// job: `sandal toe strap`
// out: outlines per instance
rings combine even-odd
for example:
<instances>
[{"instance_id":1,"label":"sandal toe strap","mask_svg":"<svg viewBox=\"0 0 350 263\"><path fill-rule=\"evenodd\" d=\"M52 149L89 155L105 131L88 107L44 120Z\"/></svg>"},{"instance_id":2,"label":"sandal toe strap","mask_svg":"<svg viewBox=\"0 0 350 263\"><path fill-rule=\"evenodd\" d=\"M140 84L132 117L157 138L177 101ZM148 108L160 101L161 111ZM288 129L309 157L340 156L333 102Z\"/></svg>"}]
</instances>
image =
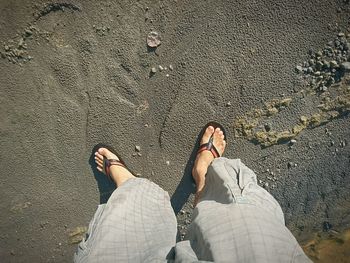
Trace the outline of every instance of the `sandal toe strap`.
<instances>
[{"instance_id":1,"label":"sandal toe strap","mask_svg":"<svg viewBox=\"0 0 350 263\"><path fill-rule=\"evenodd\" d=\"M126 167L124 163L119 160L115 159L110 159L104 158L104 165L103 165L105 173L109 178L110 176L110 166L115 165L119 166Z\"/></svg>"},{"instance_id":2,"label":"sandal toe strap","mask_svg":"<svg viewBox=\"0 0 350 263\"><path fill-rule=\"evenodd\" d=\"M211 152L215 159L216 158L220 157L220 155L217 149L214 145L213 143L213 139L211 138L208 143L202 144L199 149L197 153L197 154L203 151L207 150Z\"/></svg>"}]
</instances>

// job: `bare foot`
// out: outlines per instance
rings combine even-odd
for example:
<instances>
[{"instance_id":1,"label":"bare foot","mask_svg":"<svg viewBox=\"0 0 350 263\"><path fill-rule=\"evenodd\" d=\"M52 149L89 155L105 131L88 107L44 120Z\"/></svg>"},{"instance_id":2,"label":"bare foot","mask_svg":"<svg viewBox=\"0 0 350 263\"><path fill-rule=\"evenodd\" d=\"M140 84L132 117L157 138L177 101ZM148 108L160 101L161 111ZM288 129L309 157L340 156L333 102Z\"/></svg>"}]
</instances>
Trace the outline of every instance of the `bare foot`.
<instances>
[{"instance_id":1,"label":"bare foot","mask_svg":"<svg viewBox=\"0 0 350 263\"><path fill-rule=\"evenodd\" d=\"M209 151L206 150L199 153L198 154L195 161L194 166L192 170L192 175L196 184L196 192L195 196L194 207L197 204L201 193L205 185L205 177L208 168L211 163L214 159L213 154ZM209 142L210 137L213 135L213 143L221 157L225 149L226 143L223 132L220 128L216 128L214 131L214 127L208 126L201 140L200 145Z\"/></svg>"},{"instance_id":2,"label":"bare foot","mask_svg":"<svg viewBox=\"0 0 350 263\"><path fill-rule=\"evenodd\" d=\"M116 183L117 187L121 186L124 182L131 178L134 178L134 175L130 172L124 167L116 165L111 165L110 168L110 175L114 182ZM119 158L114 154L112 152L105 148L99 148L97 152L95 152L95 161L97 165L97 169L101 172L103 172L103 159L104 155L107 159L115 159L119 160Z\"/></svg>"}]
</instances>

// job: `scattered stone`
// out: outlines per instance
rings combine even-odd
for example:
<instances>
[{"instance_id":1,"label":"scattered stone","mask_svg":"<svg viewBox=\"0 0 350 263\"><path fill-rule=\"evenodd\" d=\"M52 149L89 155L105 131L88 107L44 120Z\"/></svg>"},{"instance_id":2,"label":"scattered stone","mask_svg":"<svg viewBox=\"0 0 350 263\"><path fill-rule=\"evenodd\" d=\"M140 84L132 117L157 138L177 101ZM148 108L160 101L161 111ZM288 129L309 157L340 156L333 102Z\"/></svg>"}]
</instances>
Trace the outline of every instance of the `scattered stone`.
<instances>
[{"instance_id":1,"label":"scattered stone","mask_svg":"<svg viewBox=\"0 0 350 263\"><path fill-rule=\"evenodd\" d=\"M341 68L346 72L350 72L350 62L345 62L341 63Z\"/></svg>"},{"instance_id":2,"label":"scattered stone","mask_svg":"<svg viewBox=\"0 0 350 263\"><path fill-rule=\"evenodd\" d=\"M330 145L333 146L335 145L335 142L333 141L331 141Z\"/></svg>"},{"instance_id":3,"label":"scattered stone","mask_svg":"<svg viewBox=\"0 0 350 263\"><path fill-rule=\"evenodd\" d=\"M338 37L344 37L346 35L344 33L340 32L339 34L338 32Z\"/></svg>"},{"instance_id":4,"label":"scattered stone","mask_svg":"<svg viewBox=\"0 0 350 263\"><path fill-rule=\"evenodd\" d=\"M132 156L135 157L137 156L137 153L133 153Z\"/></svg>"},{"instance_id":5,"label":"scattered stone","mask_svg":"<svg viewBox=\"0 0 350 263\"><path fill-rule=\"evenodd\" d=\"M339 66L337 62L338 61L333 60L331 61L330 62L330 67L333 68L338 68Z\"/></svg>"},{"instance_id":6,"label":"scattered stone","mask_svg":"<svg viewBox=\"0 0 350 263\"><path fill-rule=\"evenodd\" d=\"M22 37L19 41L18 46L20 48L24 47L24 40Z\"/></svg>"},{"instance_id":7,"label":"scattered stone","mask_svg":"<svg viewBox=\"0 0 350 263\"><path fill-rule=\"evenodd\" d=\"M25 36L28 37L32 35L33 33L30 29L26 29L25 32Z\"/></svg>"},{"instance_id":8,"label":"scattered stone","mask_svg":"<svg viewBox=\"0 0 350 263\"><path fill-rule=\"evenodd\" d=\"M265 129L268 133L271 129L271 125L269 123L265 123L264 126Z\"/></svg>"},{"instance_id":9,"label":"scattered stone","mask_svg":"<svg viewBox=\"0 0 350 263\"><path fill-rule=\"evenodd\" d=\"M295 139L291 139L293 140L290 140L290 144L292 145L296 143L297 141Z\"/></svg>"},{"instance_id":10,"label":"scattered stone","mask_svg":"<svg viewBox=\"0 0 350 263\"><path fill-rule=\"evenodd\" d=\"M160 71L163 71L164 69L160 64L158 67Z\"/></svg>"},{"instance_id":11,"label":"scattered stone","mask_svg":"<svg viewBox=\"0 0 350 263\"><path fill-rule=\"evenodd\" d=\"M325 86L320 86L319 90L320 88L320 92L321 91L325 92L326 91L329 89Z\"/></svg>"},{"instance_id":12,"label":"scattered stone","mask_svg":"<svg viewBox=\"0 0 350 263\"><path fill-rule=\"evenodd\" d=\"M138 153L139 152L141 151L141 147L139 145L135 145L135 149Z\"/></svg>"},{"instance_id":13,"label":"scattered stone","mask_svg":"<svg viewBox=\"0 0 350 263\"><path fill-rule=\"evenodd\" d=\"M142 155L139 151L137 154L140 158Z\"/></svg>"},{"instance_id":14,"label":"scattered stone","mask_svg":"<svg viewBox=\"0 0 350 263\"><path fill-rule=\"evenodd\" d=\"M170 161L166 161L166 165L170 165Z\"/></svg>"},{"instance_id":15,"label":"scattered stone","mask_svg":"<svg viewBox=\"0 0 350 263\"><path fill-rule=\"evenodd\" d=\"M293 167L294 163L293 165L293 162L288 162L287 166L289 169Z\"/></svg>"},{"instance_id":16,"label":"scattered stone","mask_svg":"<svg viewBox=\"0 0 350 263\"><path fill-rule=\"evenodd\" d=\"M169 69L172 70L174 69L172 65L169 65Z\"/></svg>"},{"instance_id":17,"label":"scattered stone","mask_svg":"<svg viewBox=\"0 0 350 263\"><path fill-rule=\"evenodd\" d=\"M230 101L226 103L226 107L230 107L232 105Z\"/></svg>"},{"instance_id":18,"label":"scattered stone","mask_svg":"<svg viewBox=\"0 0 350 263\"><path fill-rule=\"evenodd\" d=\"M297 68L295 68L297 72L298 73L299 73L303 72L303 68L299 65L297 66L295 67Z\"/></svg>"},{"instance_id":19,"label":"scattered stone","mask_svg":"<svg viewBox=\"0 0 350 263\"><path fill-rule=\"evenodd\" d=\"M161 39L159 33L155 31L152 31L148 34L147 39L147 45L150 47L154 48L158 47L161 43Z\"/></svg>"},{"instance_id":20,"label":"scattered stone","mask_svg":"<svg viewBox=\"0 0 350 263\"><path fill-rule=\"evenodd\" d=\"M166 77L169 77L171 75L167 74L166 73Z\"/></svg>"},{"instance_id":21,"label":"scattered stone","mask_svg":"<svg viewBox=\"0 0 350 263\"><path fill-rule=\"evenodd\" d=\"M318 70L323 69L321 68L325 65L320 61L317 61L316 63L316 67Z\"/></svg>"},{"instance_id":22,"label":"scattered stone","mask_svg":"<svg viewBox=\"0 0 350 263\"><path fill-rule=\"evenodd\" d=\"M164 70L167 70L169 68L165 67L164 66Z\"/></svg>"},{"instance_id":23,"label":"scattered stone","mask_svg":"<svg viewBox=\"0 0 350 263\"><path fill-rule=\"evenodd\" d=\"M264 188L267 188L269 185L269 183L267 182L264 183Z\"/></svg>"},{"instance_id":24,"label":"scattered stone","mask_svg":"<svg viewBox=\"0 0 350 263\"><path fill-rule=\"evenodd\" d=\"M154 67L152 67L151 70L152 73L156 73L157 71L158 70Z\"/></svg>"},{"instance_id":25,"label":"scattered stone","mask_svg":"<svg viewBox=\"0 0 350 263\"><path fill-rule=\"evenodd\" d=\"M185 213L185 211L184 210L180 210L180 215L186 214Z\"/></svg>"},{"instance_id":26,"label":"scattered stone","mask_svg":"<svg viewBox=\"0 0 350 263\"><path fill-rule=\"evenodd\" d=\"M10 253L13 257L15 255L15 251L12 249L10 252Z\"/></svg>"}]
</instances>

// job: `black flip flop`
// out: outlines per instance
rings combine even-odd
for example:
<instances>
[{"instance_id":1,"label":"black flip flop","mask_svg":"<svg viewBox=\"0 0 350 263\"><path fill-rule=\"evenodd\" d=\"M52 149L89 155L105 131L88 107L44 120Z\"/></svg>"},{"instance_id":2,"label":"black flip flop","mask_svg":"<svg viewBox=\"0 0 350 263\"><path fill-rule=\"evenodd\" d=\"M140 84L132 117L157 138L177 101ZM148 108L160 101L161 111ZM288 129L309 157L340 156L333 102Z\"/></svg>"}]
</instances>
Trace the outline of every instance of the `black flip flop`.
<instances>
[{"instance_id":1,"label":"black flip flop","mask_svg":"<svg viewBox=\"0 0 350 263\"><path fill-rule=\"evenodd\" d=\"M120 156L116 150L112 147L106 144L105 144L100 143L93 147L93 152L97 152L99 148L105 148L107 149L117 156L119 160L115 159L107 159L104 155L103 158L103 171L107 177L111 180L112 180L111 176L110 175L110 166L114 165L121 166L125 168L129 171L134 175L134 173L127 167L125 163Z\"/></svg>"},{"instance_id":2,"label":"black flip flop","mask_svg":"<svg viewBox=\"0 0 350 263\"><path fill-rule=\"evenodd\" d=\"M207 150L211 152L215 159L216 158L221 157L218 151L214 145L213 142L213 135L212 135L209 140L210 141L199 146L199 148L197 152L197 154L203 151ZM214 131L216 128L220 128L223 132L224 136L224 140L227 141L226 132L223 126L220 124L214 121L211 121L204 126L199 136L200 140L201 140L204 134L206 129L210 126L214 127Z\"/></svg>"}]
</instances>

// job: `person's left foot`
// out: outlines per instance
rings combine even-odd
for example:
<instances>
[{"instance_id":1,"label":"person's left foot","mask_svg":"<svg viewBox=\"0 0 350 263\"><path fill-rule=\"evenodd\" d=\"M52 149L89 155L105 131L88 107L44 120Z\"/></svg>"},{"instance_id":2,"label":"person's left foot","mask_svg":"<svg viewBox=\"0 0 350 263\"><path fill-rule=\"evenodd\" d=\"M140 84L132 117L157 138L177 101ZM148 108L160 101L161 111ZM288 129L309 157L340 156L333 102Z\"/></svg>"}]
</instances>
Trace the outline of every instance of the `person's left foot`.
<instances>
[{"instance_id":1,"label":"person's left foot","mask_svg":"<svg viewBox=\"0 0 350 263\"><path fill-rule=\"evenodd\" d=\"M125 167L117 165L111 165L110 168L110 175L113 180L116 184L117 186L121 186L124 182L131 178L132 178L136 177L129 171ZM113 153L107 149L105 148L99 148L97 152L95 152L95 161L97 165L97 169L101 172L104 173L103 168L103 158L105 157L108 159L114 159L119 160L119 158Z\"/></svg>"}]
</instances>

